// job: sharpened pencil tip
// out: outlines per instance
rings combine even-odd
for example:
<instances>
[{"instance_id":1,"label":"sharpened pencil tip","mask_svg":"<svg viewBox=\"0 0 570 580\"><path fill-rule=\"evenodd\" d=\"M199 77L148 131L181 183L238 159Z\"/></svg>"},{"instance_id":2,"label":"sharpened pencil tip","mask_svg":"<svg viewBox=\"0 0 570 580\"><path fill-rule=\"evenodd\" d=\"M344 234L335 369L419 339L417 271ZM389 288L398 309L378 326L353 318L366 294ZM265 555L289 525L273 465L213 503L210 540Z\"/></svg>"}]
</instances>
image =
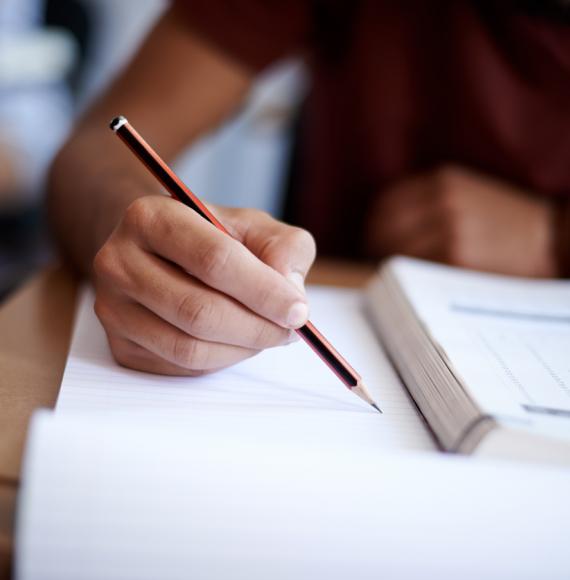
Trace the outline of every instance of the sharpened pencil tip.
<instances>
[{"instance_id":1,"label":"sharpened pencil tip","mask_svg":"<svg viewBox=\"0 0 570 580\"><path fill-rule=\"evenodd\" d=\"M363 382L359 379L356 386L352 387L351 391L377 410L378 412L382 414L382 410L378 407L372 398L366 387Z\"/></svg>"}]
</instances>

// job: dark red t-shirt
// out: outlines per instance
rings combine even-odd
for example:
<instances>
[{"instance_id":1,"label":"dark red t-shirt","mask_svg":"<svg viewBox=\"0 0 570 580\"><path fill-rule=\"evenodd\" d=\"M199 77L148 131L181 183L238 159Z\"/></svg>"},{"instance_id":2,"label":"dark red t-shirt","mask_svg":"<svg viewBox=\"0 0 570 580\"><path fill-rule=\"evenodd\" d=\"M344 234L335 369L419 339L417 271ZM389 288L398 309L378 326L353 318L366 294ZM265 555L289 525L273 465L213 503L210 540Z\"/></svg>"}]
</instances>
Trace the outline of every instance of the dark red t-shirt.
<instances>
[{"instance_id":1,"label":"dark red t-shirt","mask_svg":"<svg viewBox=\"0 0 570 580\"><path fill-rule=\"evenodd\" d=\"M361 252L360 228L374 198L393 180L446 163L458 163L503 179L543 196L570 198L570 24L563 9L536 13L517 1L408 0L390 1L206 0L179 0L177 8L193 30L248 66L260 70L280 58L299 53L306 59L312 75L312 87L306 108L302 147L301 186L295 201L295 221L315 234L321 252L353 256Z\"/></svg>"}]
</instances>

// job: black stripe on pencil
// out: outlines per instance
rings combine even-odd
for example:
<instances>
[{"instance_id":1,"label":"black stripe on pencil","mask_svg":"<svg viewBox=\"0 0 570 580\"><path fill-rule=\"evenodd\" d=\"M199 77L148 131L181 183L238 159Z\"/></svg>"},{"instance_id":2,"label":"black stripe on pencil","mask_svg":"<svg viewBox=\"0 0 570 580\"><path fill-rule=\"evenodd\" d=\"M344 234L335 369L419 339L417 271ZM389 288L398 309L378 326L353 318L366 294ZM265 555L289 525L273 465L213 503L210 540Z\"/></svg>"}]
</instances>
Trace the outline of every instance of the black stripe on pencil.
<instances>
[{"instance_id":1,"label":"black stripe on pencil","mask_svg":"<svg viewBox=\"0 0 570 580\"><path fill-rule=\"evenodd\" d=\"M226 234L230 235L226 229L208 209L202 202L181 180L123 116L118 116L111 121L110 127L142 162L172 196L179 201L189 207ZM381 413L381 409L376 405L365 386L360 376L317 329L311 322L307 323L296 331L313 350L329 367L344 384L350 390Z\"/></svg>"}]
</instances>

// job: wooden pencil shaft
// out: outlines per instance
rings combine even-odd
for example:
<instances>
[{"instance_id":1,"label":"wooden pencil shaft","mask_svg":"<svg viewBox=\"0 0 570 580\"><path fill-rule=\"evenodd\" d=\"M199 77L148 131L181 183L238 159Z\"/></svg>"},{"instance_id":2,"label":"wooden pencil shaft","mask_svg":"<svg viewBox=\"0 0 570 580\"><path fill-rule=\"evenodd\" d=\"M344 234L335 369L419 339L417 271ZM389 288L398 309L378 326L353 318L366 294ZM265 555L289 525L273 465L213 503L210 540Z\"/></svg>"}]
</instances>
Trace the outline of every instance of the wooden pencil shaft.
<instances>
[{"instance_id":1,"label":"wooden pencil shaft","mask_svg":"<svg viewBox=\"0 0 570 580\"><path fill-rule=\"evenodd\" d=\"M206 207L199 199L178 177L130 124L124 117L116 117L110 124L111 128L174 198L195 211L202 217L225 233L231 235L228 231ZM349 389L354 388L358 383L360 377L345 360L311 322L307 321L305 325L295 330L299 335Z\"/></svg>"}]
</instances>

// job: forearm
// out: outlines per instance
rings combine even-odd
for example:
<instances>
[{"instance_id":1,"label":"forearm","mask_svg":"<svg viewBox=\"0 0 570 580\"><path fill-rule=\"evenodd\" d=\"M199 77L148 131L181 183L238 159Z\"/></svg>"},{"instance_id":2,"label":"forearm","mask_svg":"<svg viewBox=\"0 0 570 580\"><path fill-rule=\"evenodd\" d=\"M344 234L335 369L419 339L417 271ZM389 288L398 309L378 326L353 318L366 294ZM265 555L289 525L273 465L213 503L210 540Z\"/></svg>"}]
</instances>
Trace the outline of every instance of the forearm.
<instances>
[{"instance_id":1,"label":"forearm","mask_svg":"<svg viewBox=\"0 0 570 580\"><path fill-rule=\"evenodd\" d=\"M152 32L133 61L107 92L86 115L56 159L50 174L48 192L48 209L50 222L64 254L83 272L89 272L94 255L114 229L126 208L134 199L161 191L152 176L112 134L107 127L110 119L119 114L126 114L162 156L169 162L198 136L216 126L240 104L250 85L253 75L196 37L168 12Z\"/></svg>"},{"instance_id":2,"label":"forearm","mask_svg":"<svg viewBox=\"0 0 570 580\"><path fill-rule=\"evenodd\" d=\"M111 132L104 126L80 129L59 154L52 168L49 181L48 214L53 233L65 258L82 273L88 274L95 254L109 236L128 206L134 199L160 191L156 182L121 143L115 141Z\"/></svg>"}]
</instances>

